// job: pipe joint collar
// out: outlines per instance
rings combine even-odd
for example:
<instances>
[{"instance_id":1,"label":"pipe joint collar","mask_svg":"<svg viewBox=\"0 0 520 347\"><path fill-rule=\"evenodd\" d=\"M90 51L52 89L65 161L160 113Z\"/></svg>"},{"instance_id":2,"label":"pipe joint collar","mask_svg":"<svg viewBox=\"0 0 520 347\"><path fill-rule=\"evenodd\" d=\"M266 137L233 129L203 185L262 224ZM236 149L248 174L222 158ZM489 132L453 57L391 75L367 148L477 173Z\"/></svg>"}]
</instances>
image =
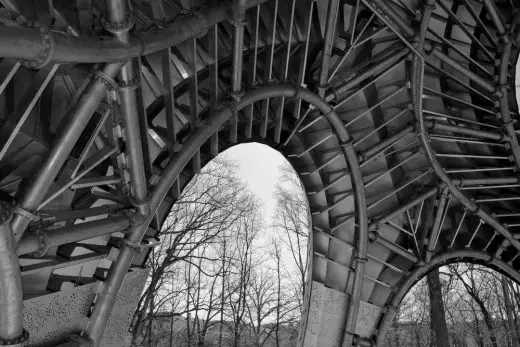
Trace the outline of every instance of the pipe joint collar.
<instances>
[{"instance_id":1,"label":"pipe joint collar","mask_svg":"<svg viewBox=\"0 0 520 347\"><path fill-rule=\"evenodd\" d=\"M111 22L107 19L105 15L102 16L101 21L102 24L104 29L109 32L113 34L119 34L128 32L134 27L135 23L135 19L132 13L130 12L129 11L123 22Z\"/></svg>"},{"instance_id":2,"label":"pipe joint collar","mask_svg":"<svg viewBox=\"0 0 520 347\"><path fill-rule=\"evenodd\" d=\"M23 329L23 331L21 335L15 338L9 339L1 338L0 336L0 346L8 346L19 345L23 343L29 339L29 332L25 329Z\"/></svg>"},{"instance_id":3,"label":"pipe joint collar","mask_svg":"<svg viewBox=\"0 0 520 347\"><path fill-rule=\"evenodd\" d=\"M129 81L120 81L118 84L118 91L121 92L138 89L140 86L140 77L138 76Z\"/></svg>"},{"instance_id":4,"label":"pipe joint collar","mask_svg":"<svg viewBox=\"0 0 520 347\"><path fill-rule=\"evenodd\" d=\"M38 55L31 60L21 60L21 63L24 67L32 69L40 69L44 67L50 63L54 55L55 48L55 44L53 35L49 29L45 27L40 27L40 33L42 41L42 45L43 49Z\"/></svg>"}]
</instances>

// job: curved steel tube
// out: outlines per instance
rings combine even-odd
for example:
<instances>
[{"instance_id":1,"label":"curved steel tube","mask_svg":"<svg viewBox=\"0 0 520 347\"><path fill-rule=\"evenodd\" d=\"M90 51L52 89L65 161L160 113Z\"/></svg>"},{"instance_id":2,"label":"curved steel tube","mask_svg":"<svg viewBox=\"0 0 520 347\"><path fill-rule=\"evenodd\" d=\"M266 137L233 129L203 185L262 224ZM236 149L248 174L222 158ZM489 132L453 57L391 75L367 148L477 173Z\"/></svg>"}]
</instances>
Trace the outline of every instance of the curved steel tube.
<instances>
[{"instance_id":1,"label":"curved steel tube","mask_svg":"<svg viewBox=\"0 0 520 347\"><path fill-rule=\"evenodd\" d=\"M291 85L274 85L261 87L248 92L238 103L229 103L216 109L215 113L203 123L193 135L185 143L182 150L174 155L165 169L159 181L152 191L150 201L150 214L145 218L136 220L125 237L126 241L121 249L117 259L110 269L101 293L96 302L87 331L87 334L94 346L99 346L105 327L115 303L119 289L136 251L132 245L139 244L151 220L174 181L191 159L194 154L204 142L239 110L255 102L274 97L299 98L315 106L325 115L336 134L346 156L352 176L352 184L355 190L355 200L359 233L358 239L365 244L365 255L368 225L365 192L357 158L350 142L350 138L342 122L329 104L310 91ZM364 262L358 262L358 266L364 267Z\"/></svg>"}]
</instances>

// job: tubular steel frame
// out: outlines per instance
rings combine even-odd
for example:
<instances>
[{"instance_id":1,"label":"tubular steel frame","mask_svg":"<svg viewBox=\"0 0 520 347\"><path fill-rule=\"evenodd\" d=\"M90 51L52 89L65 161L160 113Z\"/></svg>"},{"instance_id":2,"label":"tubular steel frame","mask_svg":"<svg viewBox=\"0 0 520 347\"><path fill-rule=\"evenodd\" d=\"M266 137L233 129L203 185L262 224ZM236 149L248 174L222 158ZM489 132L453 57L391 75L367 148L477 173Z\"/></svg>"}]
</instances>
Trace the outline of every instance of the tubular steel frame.
<instances>
[{"instance_id":1,"label":"tubular steel frame","mask_svg":"<svg viewBox=\"0 0 520 347\"><path fill-rule=\"evenodd\" d=\"M285 144L295 135L323 119L327 120L339 145L339 153L322 167L342 156L350 171L340 178L350 177L352 192L341 192L343 199L353 197L355 214L344 219L340 224L355 223L355 246L349 245L352 253L352 287L341 342L343 346L381 344L382 337L404 295L417 281L434 268L461 259L482 262L503 272L518 282L520 276L512 265L516 257L507 263L499 258L510 246L520 252L520 241L507 225L498 221L499 216L482 207L483 200L477 201L467 196L465 186L496 188L518 186L518 177L459 179L450 177L432 143L432 138L450 141L474 141L474 138L431 135L435 129L495 141L510 148L516 169L520 169L520 148L509 105L508 92L509 62L518 37L513 38L516 22L507 29L494 2L487 0L483 3L499 36L497 80L498 87L452 58L427 38L428 28L437 0L426 0L421 9L421 23L418 31L409 25L395 5L382 0L361 0L356 3L356 14L361 3L373 14L356 39L353 32L349 48L330 76L331 56L338 27L339 0L329 1L316 92L304 87L312 19L315 1L311 1L306 23L307 40L297 85L271 82L275 43L271 42L268 84L256 86L256 78L247 86L243 85L245 12L256 7L258 17L263 0L223 2L218 5L188 14L157 32L135 36L129 34L133 24L127 0L107 0L105 28L116 40L61 36L43 29L4 26L0 32L0 57L25 59L30 66L41 68L50 63L104 63L95 68L93 75L70 112L69 122L58 133L49 153L34 179L20 197L14 215L10 205L2 204L0 214L0 345L23 343L28 334L23 329L23 310L20 268L17 255L45 253L48 248L121 231L125 234L117 259L113 262L94 305L81 345L99 346L122 283L145 234L167 194L178 184L178 177L193 158L198 158L194 165L200 169L200 147L209 140L217 144L219 128L231 121L231 142L236 144L238 117L241 111L250 113L249 134L253 125L253 104L261 100L267 113L271 97L296 100L295 117L299 117L302 103L309 104L309 110L300 118ZM218 104L218 88L213 90L210 116L203 120L197 118L197 99L191 101L195 128L178 150L171 149L171 158L153 188L149 192L142 146L138 95L139 75L136 71L139 57L162 51L168 66L171 59L169 48L190 39L196 54L197 37L217 29L217 24L230 19L233 25L231 91L229 99ZM134 213L57 229L43 229L29 235L24 233L76 143L108 91L115 103L118 99L123 120L130 175L130 192ZM406 109L361 139L354 139L347 127L408 88L402 86L346 124L337 111L353 97L392 70L405 58L411 58L409 65L411 110L416 120L415 130L419 139L420 150L429 164L428 169L374 200L367 199L368 186L414 159L414 154L366 184L361 170L369 161L414 131L411 125L364 152L355 150L359 144L389 123L405 114ZM453 69L490 94L497 105L505 134L437 122L432 112L424 110L425 74L428 55ZM380 245L412 263L411 271L401 280L377 326L377 335L369 339L358 336L355 332L365 280L382 283L366 274L366 261L378 259L368 253L369 244ZM327 88L340 66L356 46L374 18L385 24L384 30L368 34L370 39L388 28L403 46L380 54L380 63L331 89ZM463 206L464 212L451 243L452 248L467 216L475 215L479 221L467 246L471 245L483 224L495 232L484 250L501 234L503 240L494 255L474 250L452 250L439 255L435 253L450 204L455 201ZM412 200L376 218L369 218L369 212L410 186L432 174L437 178L433 185ZM417 238L425 202L439 196L429 232L421 240ZM380 231L384 226L409 235L414 241L417 252L403 248ZM283 106L278 109L274 142L281 142ZM378 76L361 90L342 98L350 89L373 76ZM391 221L403 213L407 217L411 232ZM290 38L286 48L284 79L288 78L288 66L292 48ZM331 232L325 232L314 225L315 230L338 243L343 242ZM292 0L289 36L292 37L296 1ZM174 103L172 99L165 103L167 114L174 116ZM215 59L215 71L211 72L214 84L218 84L218 59ZM176 133L172 120L168 127L174 146ZM190 86L197 93L197 73L193 74ZM303 123L311 112L319 114L302 128ZM261 137L266 137L267 121L261 125ZM339 203L340 199L319 213L327 213ZM271 35L276 36L277 11ZM395 271L400 270L380 259L382 264ZM298 155L304 155L322 142L317 143ZM324 191L334 185L334 181L320 189ZM411 210L419 210L413 221ZM425 246L426 254L421 254L420 246ZM254 49L259 50L257 36ZM309 296L305 304L309 310ZM13 45L22 48L13 51Z\"/></svg>"}]
</instances>

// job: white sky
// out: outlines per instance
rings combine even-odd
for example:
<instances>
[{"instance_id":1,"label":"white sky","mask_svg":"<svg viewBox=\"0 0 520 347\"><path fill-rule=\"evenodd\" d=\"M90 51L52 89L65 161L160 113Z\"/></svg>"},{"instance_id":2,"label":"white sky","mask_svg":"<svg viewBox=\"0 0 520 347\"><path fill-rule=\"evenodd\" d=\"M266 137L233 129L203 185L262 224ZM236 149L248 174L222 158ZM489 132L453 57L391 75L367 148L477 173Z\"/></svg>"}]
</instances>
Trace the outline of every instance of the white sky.
<instances>
[{"instance_id":1,"label":"white sky","mask_svg":"<svg viewBox=\"0 0 520 347\"><path fill-rule=\"evenodd\" d=\"M273 216L276 203L274 198L274 194L276 185L280 179L280 174L279 167L285 162L285 158L277 151L265 145L257 143L248 143L235 146L222 153L224 157L233 161L239 165L238 175L242 180L248 184L250 189L256 196L262 200L264 209L263 213L266 223L269 224Z\"/></svg>"}]
</instances>

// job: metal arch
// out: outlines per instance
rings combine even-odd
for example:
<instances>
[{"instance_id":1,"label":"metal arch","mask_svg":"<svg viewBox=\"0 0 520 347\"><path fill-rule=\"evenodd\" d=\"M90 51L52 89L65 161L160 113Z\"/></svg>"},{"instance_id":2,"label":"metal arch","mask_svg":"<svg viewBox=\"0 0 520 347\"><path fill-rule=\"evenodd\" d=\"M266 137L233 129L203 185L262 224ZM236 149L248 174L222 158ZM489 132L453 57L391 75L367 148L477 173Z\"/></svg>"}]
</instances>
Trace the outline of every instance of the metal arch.
<instances>
[{"instance_id":1,"label":"metal arch","mask_svg":"<svg viewBox=\"0 0 520 347\"><path fill-rule=\"evenodd\" d=\"M520 284L520 274L510 265L482 251L472 250L466 250L462 249L444 253L434 257L428 262L414 269L403 281L399 286L399 290L394 294L391 303L387 307L387 311L383 316L378 326L377 334L374 338L378 346L382 346L384 335L392 320L400 303L412 287L422 278L428 273L436 268L450 263L461 262L472 262L482 263L492 268L499 270Z\"/></svg>"},{"instance_id":2,"label":"metal arch","mask_svg":"<svg viewBox=\"0 0 520 347\"><path fill-rule=\"evenodd\" d=\"M315 94L305 89L291 85L268 85L251 90L238 102L230 102L216 109L215 113L205 121L185 143L181 151L173 156L156 186L154 188L149 199L150 213L145 217L134 221L127 234L131 236L130 242L140 242L149 224L174 181L187 164L194 154L210 137L216 131L238 111L251 104L269 97L282 96L289 98L299 98L313 105L324 114L337 136L352 173L352 184L355 191L355 200L358 226L358 242L360 246L359 257L364 249L366 258L366 247L368 240L368 222L366 208L366 200L361 173L357 157L352 147L348 133L333 108L326 102ZM133 258L135 249L123 246L109 273L94 307L87 330L87 335L95 346L99 345L105 327L115 303L120 286Z\"/></svg>"},{"instance_id":3,"label":"metal arch","mask_svg":"<svg viewBox=\"0 0 520 347\"><path fill-rule=\"evenodd\" d=\"M412 71L412 87L414 111L419 119L420 141L427 159L433 169L440 180L446 184L452 195L472 213L477 215L501 234L515 247L520 251L520 242L516 240L508 229L487 212L480 208L478 204L470 199L457 188L453 180L449 178L439 162L429 141L422 110L422 96L424 72L424 61L422 56L414 56ZM420 41L419 51L423 52L425 41L426 29L428 25L430 17L433 11L432 5L435 0L429 0L423 7L423 18L421 22L420 34L419 43ZM507 77L507 70L505 76Z\"/></svg>"}]
</instances>

